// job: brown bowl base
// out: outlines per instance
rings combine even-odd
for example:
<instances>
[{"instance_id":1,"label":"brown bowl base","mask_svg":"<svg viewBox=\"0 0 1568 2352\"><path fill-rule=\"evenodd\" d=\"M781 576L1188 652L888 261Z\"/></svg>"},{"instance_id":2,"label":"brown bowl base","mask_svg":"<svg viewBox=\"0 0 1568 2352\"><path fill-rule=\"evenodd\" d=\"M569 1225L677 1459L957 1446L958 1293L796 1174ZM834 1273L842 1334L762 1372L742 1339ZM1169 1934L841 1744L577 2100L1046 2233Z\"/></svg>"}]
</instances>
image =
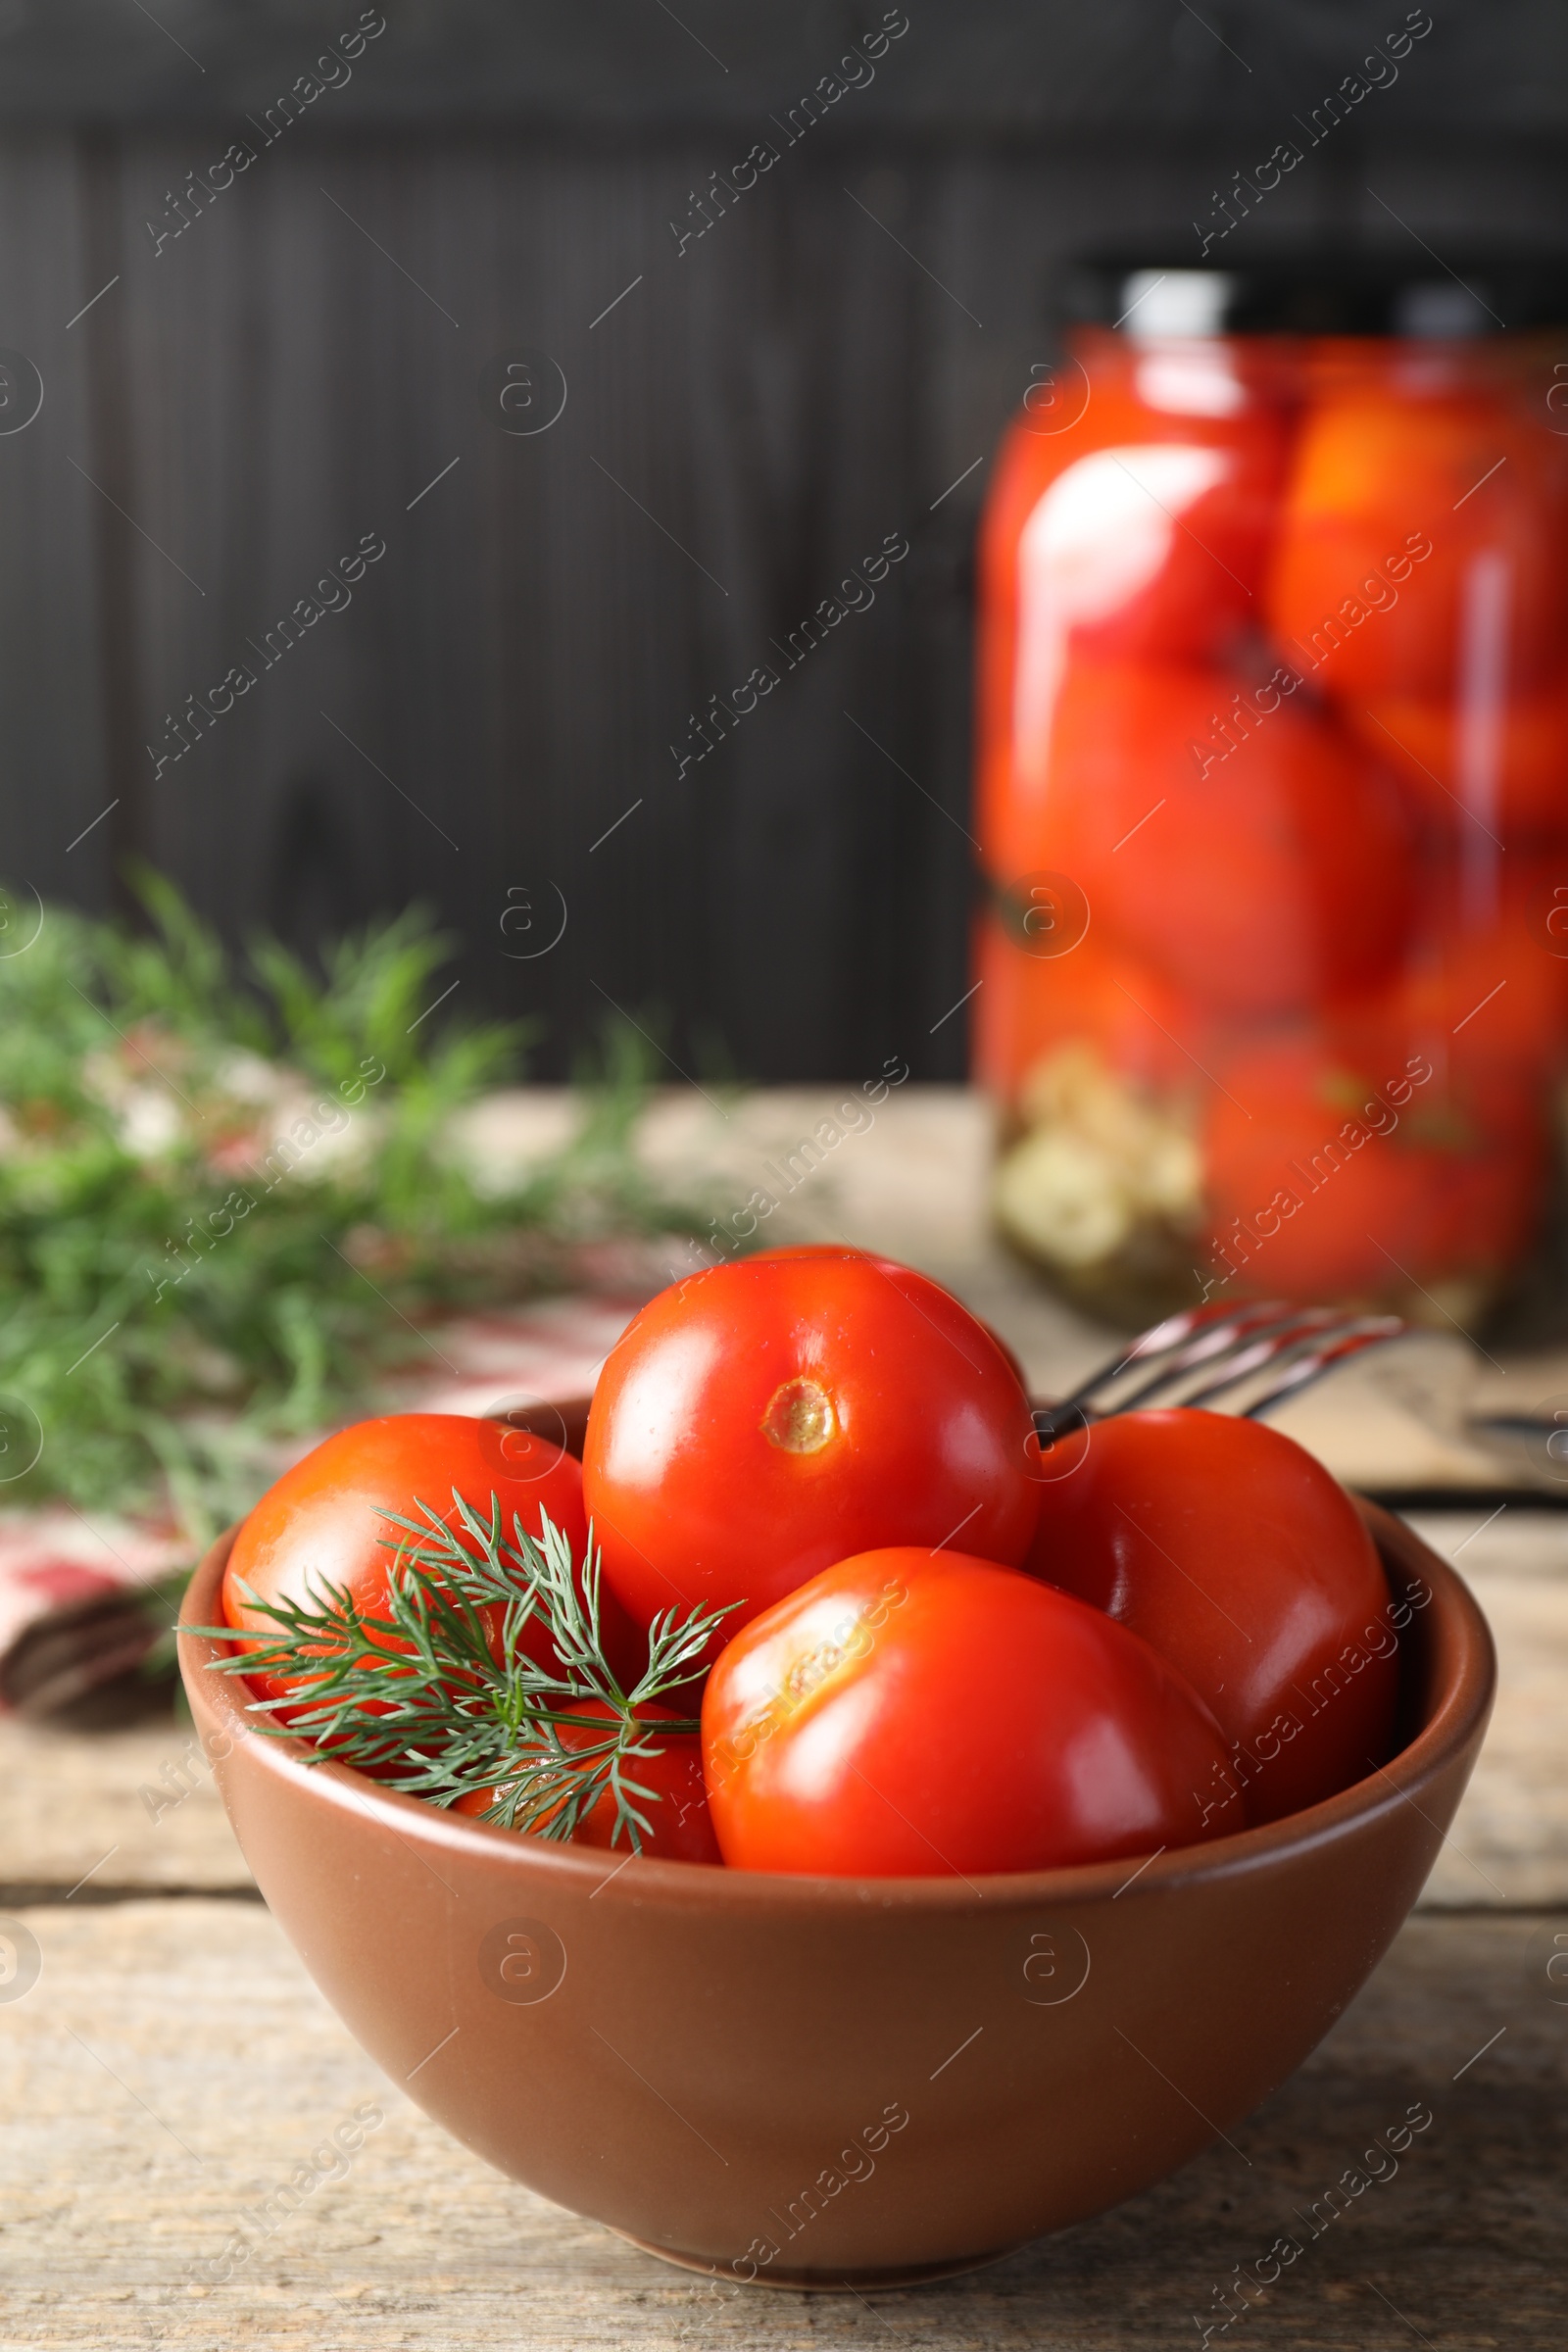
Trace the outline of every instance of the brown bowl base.
<instances>
[{"instance_id":1,"label":"brown bowl base","mask_svg":"<svg viewBox=\"0 0 1568 2352\"><path fill-rule=\"evenodd\" d=\"M750 2280L733 2279L737 2287L859 2295L917 2286L959 2276L993 2265L1018 2249L1011 2246L977 2255L921 2265L845 2271L788 2270L770 2264ZM611 2226L612 2233L637 2249L676 2267L711 2278L721 2277L711 2259L678 2250L637 2236Z\"/></svg>"},{"instance_id":2,"label":"brown bowl base","mask_svg":"<svg viewBox=\"0 0 1568 2352\"><path fill-rule=\"evenodd\" d=\"M1214 1842L1149 1857L1129 1881L1123 1860L991 1879L984 1892L938 1877L869 1882L750 1873L630 1857L607 1877L603 1854L456 1817L254 1730L241 1685L209 1671L220 1653L196 1628L216 1622L230 1538L217 1544L192 1579L179 1644L193 1715L256 1879L322 1991L384 2071L410 2082L426 2112L499 2171L692 2275L705 2295L754 2281L786 2290L870 2296L959 2276L1124 2200L1173 2172L1299 2065L1365 1981L1420 1891L1479 1750L1495 1678L1489 1634L1462 1580L1401 1524L1367 1506L1392 1588L1389 1622L1403 1633L1399 1746L1384 1768L1305 1812ZM733 2252L808 2181L807 2212L825 2216L832 2152L858 2123L858 2145L888 2160L875 2188L784 2239L751 2281ZM1095 1965L1062 1993L1050 1981L1079 1946ZM824 2255L817 2268L784 2268L791 2249ZM845 2145L843 2169L870 2178Z\"/></svg>"}]
</instances>

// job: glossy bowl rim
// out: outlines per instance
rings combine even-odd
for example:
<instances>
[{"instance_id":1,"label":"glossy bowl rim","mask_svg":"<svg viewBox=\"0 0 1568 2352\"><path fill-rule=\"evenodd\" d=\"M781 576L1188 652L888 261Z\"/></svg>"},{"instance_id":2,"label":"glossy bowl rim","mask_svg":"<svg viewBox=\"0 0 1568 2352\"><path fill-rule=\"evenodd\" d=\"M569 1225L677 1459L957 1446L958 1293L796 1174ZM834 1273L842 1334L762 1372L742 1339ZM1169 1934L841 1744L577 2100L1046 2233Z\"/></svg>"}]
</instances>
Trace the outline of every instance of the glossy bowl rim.
<instances>
[{"instance_id":1,"label":"glossy bowl rim","mask_svg":"<svg viewBox=\"0 0 1568 2352\"><path fill-rule=\"evenodd\" d=\"M410 1832L430 1844L590 1895L611 1880L639 1902L753 1913L859 1915L892 1909L925 1915L1073 1908L1135 1891L1127 1869L1137 1855L1036 1872L983 1874L976 1884L960 1877L881 1878L753 1872L701 1863L630 1856L607 1867L606 1850L559 1842L460 1816L385 1787L337 1762L312 1762L308 1742L283 1735L263 1737L258 1758L313 1797L383 1825L407 1845ZM1133 1873L1140 1897L1221 1880L1239 1880L1321 1846L1407 1802L1459 1755L1489 1716L1495 1692L1495 1654L1486 1618L1462 1578L1411 1529L1379 1506L1355 1497L1387 1570L1419 1574L1432 1588L1430 1626L1446 1625L1453 1653L1449 1673L1427 1719L1401 1749L1366 1778L1308 1808L1218 1839L1159 1852ZM193 1574L182 1603L176 1636L181 1673L194 1706L198 1690L228 1736L259 1737L245 1718L234 1678L204 1673L219 1644L190 1630L218 1619L221 1576L238 1524L216 1540Z\"/></svg>"}]
</instances>

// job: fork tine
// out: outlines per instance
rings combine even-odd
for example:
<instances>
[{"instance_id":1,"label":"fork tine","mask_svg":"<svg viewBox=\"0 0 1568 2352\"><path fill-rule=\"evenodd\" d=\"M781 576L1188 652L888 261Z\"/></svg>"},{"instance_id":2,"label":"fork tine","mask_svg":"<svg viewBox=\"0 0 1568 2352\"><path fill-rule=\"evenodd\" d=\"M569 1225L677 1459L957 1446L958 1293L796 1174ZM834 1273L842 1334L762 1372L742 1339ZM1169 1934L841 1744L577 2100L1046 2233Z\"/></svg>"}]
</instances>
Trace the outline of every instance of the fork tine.
<instances>
[{"instance_id":1,"label":"fork tine","mask_svg":"<svg viewBox=\"0 0 1568 2352\"><path fill-rule=\"evenodd\" d=\"M1345 1317L1329 1313L1315 1330L1301 1327L1281 1333L1274 1341L1260 1341L1237 1356L1220 1378L1182 1401L1200 1405L1237 1388L1253 1372L1282 1357L1289 1359L1280 1375L1246 1411L1276 1400L1361 1348L1398 1335L1406 1327L1396 1317Z\"/></svg>"},{"instance_id":2,"label":"fork tine","mask_svg":"<svg viewBox=\"0 0 1568 2352\"><path fill-rule=\"evenodd\" d=\"M1281 1335L1299 1338L1334 1317L1331 1310L1312 1309L1295 1310L1271 1306L1268 1315L1285 1319L1268 1322L1260 1311L1237 1315L1227 1324L1202 1335L1178 1351L1136 1390L1118 1399L1113 1409L1120 1411L1135 1409L1169 1390L1201 1365L1225 1360L1242 1341L1250 1337L1254 1347L1268 1341L1286 1344ZM1229 1372L1220 1385L1229 1385Z\"/></svg>"},{"instance_id":3,"label":"fork tine","mask_svg":"<svg viewBox=\"0 0 1568 2352\"><path fill-rule=\"evenodd\" d=\"M1272 1301L1242 1306L1234 1304L1206 1305L1174 1314L1139 1337L1120 1356L1101 1365L1062 1403L1084 1404L1095 1391L1138 1363L1175 1350L1199 1335L1212 1339L1216 1348L1224 1346L1228 1334L1219 1328L1226 1325L1238 1331L1250 1329L1257 1323L1292 1311L1285 1301Z\"/></svg>"},{"instance_id":4,"label":"fork tine","mask_svg":"<svg viewBox=\"0 0 1568 2352\"><path fill-rule=\"evenodd\" d=\"M1035 1411L1035 1423L1044 1444L1093 1421L1136 1409L1167 1396L1173 1404L1202 1409L1267 1366L1286 1358L1278 1375L1240 1412L1253 1418L1361 1349L1400 1335L1408 1327L1397 1316L1350 1315L1326 1307L1294 1308L1280 1300L1217 1308L1205 1306L1173 1315L1133 1342L1120 1357L1104 1365L1060 1402ZM1091 1403L1093 1394L1142 1362L1155 1365L1150 1375L1110 1402ZM1188 1375L1206 1367L1212 1376L1197 1389L1181 1393Z\"/></svg>"},{"instance_id":5,"label":"fork tine","mask_svg":"<svg viewBox=\"0 0 1568 2352\"><path fill-rule=\"evenodd\" d=\"M1253 1313L1287 1311L1286 1301L1232 1301L1178 1311L1139 1337L1122 1360L1128 1362L1156 1354L1176 1346L1197 1333L1216 1324Z\"/></svg>"},{"instance_id":6,"label":"fork tine","mask_svg":"<svg viewBox=\"0 0 1568 2352\"><path fill-rule=\"evenodd\" d=\"M1247 1376L1283 1356L1288 1356L1309 1340L1324 1344L1346 1328L1344 1318L1330 1310L1305 1311L1298 1317L1260 1335L1222 1364L1218 1378L1182 1397L1185 1404L1199 1405L1237 1387Z\"/></svg>"},{"instance_id":7,"label":"fork tine","mask_svg":"<svg viewBox=\"0 0 1568 2352\"><path fill-rule=\"evenodd\" d=\"M1270 1405L1319 1378L1339 1362L1369 1347L1399 1336L1407 1327L1399 1317L1370 1318L1367 1326L1315 1348L1285 1367L1276 1381L1242 1410L1242 1417L1257 1417Z\"/></svg>"}]
</instances>

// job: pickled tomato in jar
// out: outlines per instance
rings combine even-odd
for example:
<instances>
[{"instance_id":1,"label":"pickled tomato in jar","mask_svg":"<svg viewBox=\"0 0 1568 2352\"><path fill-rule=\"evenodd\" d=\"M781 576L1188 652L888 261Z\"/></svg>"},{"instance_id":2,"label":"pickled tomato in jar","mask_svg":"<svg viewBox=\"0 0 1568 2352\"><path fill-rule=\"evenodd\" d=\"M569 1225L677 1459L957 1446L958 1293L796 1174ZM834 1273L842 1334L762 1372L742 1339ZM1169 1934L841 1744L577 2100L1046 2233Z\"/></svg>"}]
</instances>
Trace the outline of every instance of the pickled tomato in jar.
<instances>
[{"instance_id":1,"label":"pickled tomato in jar","mask_svg":"<svg viewBox=\"0 0 1568 2352\"><path fill-rule=\"evenodd\" d=\"M1005 1239L1074 1299L1131 1323L1208 1298L1257 1295L1393 1308L1417 1320L1485 1312L1522 1279L1553 1195L1568 1050L1568 438L1548 399L1568 324L1568 270L1519 262L1467 269L1475 300L1392 266L1303 261L1227 270L1089 265L1075 278L1070 399L1022 408L1001 447L981 530L975 805L987 897L975 930L974 1054L1003 1118L995 1211Z\"/></svg>"}]
</instances>

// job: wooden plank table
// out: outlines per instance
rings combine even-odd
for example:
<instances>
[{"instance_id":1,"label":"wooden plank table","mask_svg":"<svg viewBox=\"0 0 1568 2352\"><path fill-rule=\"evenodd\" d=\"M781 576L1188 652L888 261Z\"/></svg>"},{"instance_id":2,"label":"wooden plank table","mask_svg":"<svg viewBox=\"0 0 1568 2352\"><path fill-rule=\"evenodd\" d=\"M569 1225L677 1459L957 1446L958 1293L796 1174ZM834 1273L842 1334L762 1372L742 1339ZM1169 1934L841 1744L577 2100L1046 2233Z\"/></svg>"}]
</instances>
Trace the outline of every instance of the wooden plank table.
<instances>
[{"instance_id":1,"label":"wooden plank table","mask_svg":"<svg viewBox=\"0 0 1568 2352\"><path fill-rule=\"evenodd\" d=\"M515 2345L714 2346L1031 2346L1101 2352L1204 2340L1280 2352L1373 2352L1402 2344L1562 2352L1568 2322L1568 1513L1463 1503L1417 1522L1469 1578L1498 1636L1501 1695L1488 1750L1418 1911L1366 1989L1307 2065L1224 2142L1128 2205L963 2280L867 2299L727 2289L677 2272L509 2182L453 2143L358 2048L315 1990L259 1897L186 1731L166 1713L99 1732L0 1722L0 1936L40 1973L0 1984L0 2352L305 2345L318 2352ZM1105 1336L1049 1306L930 1207L933 1185L961 1205L979 1161L974 1120L916 1101L879 1177L868 1137L825 1222L944 1267L1005 1328L1045 1385L1093 1360ZM1386 2129L1418 2104L1434 2118L1390 2176L1324 2222L1321 2201ZM1277 2280L1238 2308L1234 2280L1284 2236L1300 2246ZM260 2206L293 2180L298 2208L270 2228ZM363 2144L333 2156L329 2136L359 2114ZM1443 1447L1415 1414L1401 1443ZM212 2266L236 2237L245 2253L220 2279ZM1568 1382L1537 1365L1534 1397Z\"/></svg>"},{"instance_id":2,"label":"wooden plank table","mask_svg":"<svg viewBox=\"0 0 1568 2352\"><path fill-rule=\"evenodd\" d=\"M1420 1916L1317 2056L1234 2135L1127 2206L961 2281L867 2300L708 2286L504 2180L452 2142L363 2056L315 1992L266 1910L250 1900L168 1899L28 1910L45 1961L34 1992L6 2011L0 2053L6 2072L0 2344L28 2351L290 2344L369 2352L392 2346L883 2344L1139 2347L1199 2340L1192 2314L1216 2318L1214 2288L1289 2234L1302 2251L1232 2332L1264 2346L1363 2351L1407 2341L1560 2349L1566 2327L1568 2010L1550 2004L1542 1958L1548 1924L1529 1917ZM1420 2105L1435 2119L1389 2178L1330 2224L1322 2200L1378 2135ZM275 2226L248 2218L356 2114L370 2128L352 2159L318 2157L322 2177ZM236 2232L253 2249L221 2284L206 2283Z\"/></svg>"},{"instance_id":3,"label":"wooden plank table","mask_svg":"<svg viewBox=\"0 0 1568 2352\"><path fill-rule=\"evenodd\" d=\"M504 2180L446 2138L360 2051L318 1994L256 1894L208 1778L170 1718L98 1735L7 1724L0 1733L1 1932L36 1945L42 1972L25 1995L0 2004L0 2346L23 2347L436 2346L879 2343L1133 2347L1200 2338L1193 2317L1218 2319L1213 2290L1293 2229L1303 2251L1232 2333L1273 2347L1560 2346L1567 2337L1568 1984L1547 1971L1568 1948L1568 1761L1560 1701L1568 1638L1562 1523L1539 1514L1472 1536L1473 1518L1440 1514L1426 1528L1459 1555L1498 1631L1504 1672L1497 1729L1419 1914L1316 2057L1233 2136L1127 2207L963 2281L873 2301L710 2290ZM1298 2222L1383 2130L1419 2101L1436 2119L1389 2179L1314 2238ZM216 2284L209 2265L302 2164L310 2169L300 2208ZM339 2125L369 2108L381 2117L352 2158L313 2158Z\"/></svg>"}]
</instances>

